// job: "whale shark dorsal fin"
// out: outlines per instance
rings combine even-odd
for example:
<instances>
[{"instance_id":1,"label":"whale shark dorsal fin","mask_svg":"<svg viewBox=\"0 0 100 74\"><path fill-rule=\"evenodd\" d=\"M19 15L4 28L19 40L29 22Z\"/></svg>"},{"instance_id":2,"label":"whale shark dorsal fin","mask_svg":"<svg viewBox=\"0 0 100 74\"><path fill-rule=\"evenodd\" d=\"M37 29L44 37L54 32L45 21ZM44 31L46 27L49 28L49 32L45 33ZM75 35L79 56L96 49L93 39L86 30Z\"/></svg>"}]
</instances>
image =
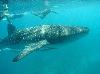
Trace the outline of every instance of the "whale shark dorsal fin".
<instances>
[{"instance_id":1,"label":"whale shark dorsal fin","mask_svg":"<svg viewBox=\"0 0 100 74\"><path fill-rule=\"evenodd\" d=\"M19 55L16 56L13 60L13 62L16 62L20 60L26 56L34 51L38 50L38 49L43 47L48 44L49 44L47 40L41 40L41 41L34 43L32 43L25 47L25 49L20 52Z\"/></svg>"},{"instance_id":2,"label":"whale shark dorsal fin","mask_svg":"<svg viewBox=\"0 0 100 74\"><path fill-rule=\"evenodd\" d=\"M16 27L12 24L10 22L7 26L8 36L15 32L16 31Z\"/></svg>"}]
</instances>

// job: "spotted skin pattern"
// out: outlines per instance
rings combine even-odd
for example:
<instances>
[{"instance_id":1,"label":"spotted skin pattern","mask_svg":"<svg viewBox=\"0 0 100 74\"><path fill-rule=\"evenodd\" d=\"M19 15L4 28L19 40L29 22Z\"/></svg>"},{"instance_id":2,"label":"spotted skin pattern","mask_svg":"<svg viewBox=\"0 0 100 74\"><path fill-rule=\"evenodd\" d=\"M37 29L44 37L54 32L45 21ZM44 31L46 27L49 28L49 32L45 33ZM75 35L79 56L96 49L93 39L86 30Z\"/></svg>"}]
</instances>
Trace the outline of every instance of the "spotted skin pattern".
<instances>
[{"instance_id":1,"label":"spotted skin pattern","mask_svg":"<svg viewBox=\"0 0 100 74\"><path fill-rule=\"evenodd\" d=\"M24 49L25 50L21 51L19 55L13 59L13 62L17 62L18 61L35 50L36 50L43 47L44 46L48 44L53 44L60 43L64 41L67 41L79 38L79 37L84 35L88 33L89 31L90 30L86 27L74 26L70 26L54 25L38 25L40 26L36 26L32 27L19 30L17 30L13 33L10 35L9 35L0 42L1 45L1 42L3 47L4 46L3 48L10 48L14 49L12 48L18 49L18 47L20 47Z\"/></svg>"}]
</instances>

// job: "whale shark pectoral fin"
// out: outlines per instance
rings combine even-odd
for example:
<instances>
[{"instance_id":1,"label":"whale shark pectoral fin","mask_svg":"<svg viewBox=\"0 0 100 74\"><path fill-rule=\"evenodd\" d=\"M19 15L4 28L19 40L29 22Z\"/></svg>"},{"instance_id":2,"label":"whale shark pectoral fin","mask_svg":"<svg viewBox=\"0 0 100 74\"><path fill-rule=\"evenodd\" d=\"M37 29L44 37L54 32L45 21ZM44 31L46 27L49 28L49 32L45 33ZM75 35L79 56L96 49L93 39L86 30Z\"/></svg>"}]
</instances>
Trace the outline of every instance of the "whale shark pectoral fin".
<instances>
[{"instance_id":1,"label":"whale shark pectoral fin","mask_svg":"<svg viewBox=\"0 0 100 74\"><path fill-rule=\"evenodd\" d=\"M38 49L43 47L48 44L50 44L46 41L48 40L44 40L34 43L32 43L27 46L26 46L24 50L20 52L20 54L16 56L13 60L13 62L16 62L20 60L26 56L34 51L38 50Z\"/></svg>"}]
</instances>

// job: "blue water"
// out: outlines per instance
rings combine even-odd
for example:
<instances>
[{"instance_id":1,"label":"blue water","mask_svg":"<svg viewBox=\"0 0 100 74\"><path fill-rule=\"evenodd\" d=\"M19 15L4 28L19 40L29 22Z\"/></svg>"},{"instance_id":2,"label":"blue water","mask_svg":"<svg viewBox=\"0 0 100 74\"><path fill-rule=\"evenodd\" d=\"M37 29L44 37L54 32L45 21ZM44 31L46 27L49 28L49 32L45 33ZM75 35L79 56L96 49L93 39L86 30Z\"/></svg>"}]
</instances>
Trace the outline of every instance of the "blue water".
<instances>
[{"instance_id":1,"label":"blue water","mask_svg":"<svg viewBox=\"0 0 100 74\"><path fill-rule=\"evenodd\" d=\"M18 28L23 28L32 26L40 24L53 24L72 25L78 25L87 26L90 30L89 34L86 36L76 41L70 43L60 44L62 45L57 45L54 50L42 51L36 52L31 54L22 60L16 63L13 63L12 60L18 53L19 52L4 52L0 53L0 74L100 74L100 1L95 1L91 0L87 1L86 0L82 2L72 2L69 0L69 2L65 4L60 4L59 0L56 4L56 5L53 9L59 14L55 14L51 13L45 17L46 18L42 20L38 17L28 14L21 18L13 20L14 25ZM7 36L7 32L6 28L7 24L7 21L0 21L0 38ZM54 1L52 5L54 5L55 4ZM12 10L11 10L13 12L17 12ZM39 8L41 3L40 1ZM65 2L63 2L60 3L64 3Z\"/></svg>"}]
</instances>

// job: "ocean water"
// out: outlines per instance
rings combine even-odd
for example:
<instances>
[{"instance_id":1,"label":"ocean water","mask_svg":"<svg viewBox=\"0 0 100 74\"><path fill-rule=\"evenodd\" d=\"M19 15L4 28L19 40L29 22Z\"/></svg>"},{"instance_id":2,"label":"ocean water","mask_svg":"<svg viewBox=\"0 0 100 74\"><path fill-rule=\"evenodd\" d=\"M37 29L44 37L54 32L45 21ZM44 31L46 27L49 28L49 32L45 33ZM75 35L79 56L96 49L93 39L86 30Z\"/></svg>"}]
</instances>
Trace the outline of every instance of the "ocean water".
<instances>
[{"instance_id":1,"label":"ocean water","mask_svg":"<svg viewBox=\"0 0 100 74\"><path fill-rule=\"evenodd\" d=\"M53 9L53 10L57 12L57 14L51 13L47 15L44 19L40 19L40 18L31 14L27 14L21 18L15 19L12 20L13 24L18 28L23 28L30 27L35 25L44 24L52 24L69 25L73 26L74 25L83 26L87 26L90 30L89 34L86 36L78 40L71 42L58 45L56 45L54 50L42 51L31 53L31 54L20 61L15 63L13 62L12 61L12 57L13 58L19 53L17 52L10 52L8 51L0 53L0 74L100 74L100 1L98 0L64 0L66 1L58 0L50 0L49 2L50 6L49 7ZM47 1L45 0L38 0L31 2L33 0L10 0L10 2L8 5L11 13L17 13L33 11L38 11L42 10L47 7L44 5L44 1ZM3 37L7 36L7 31L6 29L7 25L7 21L5 20L6 21L1 20L0 23L0 38L5 38Z\"/></svg>"}]
</instances>

